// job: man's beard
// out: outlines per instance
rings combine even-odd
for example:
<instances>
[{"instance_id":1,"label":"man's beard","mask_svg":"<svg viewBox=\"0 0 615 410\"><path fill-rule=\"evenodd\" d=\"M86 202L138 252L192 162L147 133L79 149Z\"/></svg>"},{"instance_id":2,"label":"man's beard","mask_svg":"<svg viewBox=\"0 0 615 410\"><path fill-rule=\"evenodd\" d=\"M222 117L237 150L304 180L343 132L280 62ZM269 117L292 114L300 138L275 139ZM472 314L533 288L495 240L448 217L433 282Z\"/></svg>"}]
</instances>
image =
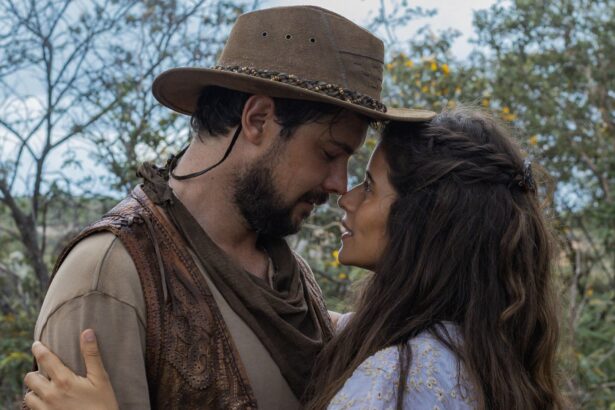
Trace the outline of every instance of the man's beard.
<instances>
[{"instance_id":1,"label":"man's beard","mask_svg":"<svg viewBox=\"0 0 615 410\"><path fill-rule=\"evenodd\" d=\"M297 222L293 222L292 211L299 202L310 202L318 205L327 201L328 195L321 191L311 191L305 194L298 200L290 204L284 201L283 197L274 184L272 165L277 162L276 158L279 153L279 147L274 146L270 151L237 173L235 177L235 184L234 201L249 227L257 233L275 237L284 237L298 232L304 218L300 218Z\"/></svg>"}]
</instances>

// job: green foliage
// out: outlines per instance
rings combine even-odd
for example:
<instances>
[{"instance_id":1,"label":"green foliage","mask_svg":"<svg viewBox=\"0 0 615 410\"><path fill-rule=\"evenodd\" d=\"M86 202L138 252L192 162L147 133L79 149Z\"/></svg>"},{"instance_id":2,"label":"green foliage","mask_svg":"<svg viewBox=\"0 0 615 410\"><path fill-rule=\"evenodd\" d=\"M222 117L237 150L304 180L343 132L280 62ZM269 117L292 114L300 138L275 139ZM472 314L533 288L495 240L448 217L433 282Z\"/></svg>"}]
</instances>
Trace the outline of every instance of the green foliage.
<instances>
[{"instance_id":1,"label":"green foliage","mask_svg":"<svg viewBox=\"0 0 615 410\"><path fill-rule=\"evenodd\" d=\"M0 339L0 407L9 409L22 399L22 385L24 374L32 369L32 357L30 353L34 323L38 312L34 309L26 309L11 313L5 314L0 312L0 333L2 336Z\"/></svg>"},{"instance_id":2,"label":"green foliage","mask_svg":"<svg viewBox=\"0 0 615 410\"><path fill-rule=\"evenodd\" d=\"M615 201L612 194L615 184L615 76L612 69L615 58L615 3L611 0L561 0L552 2L515 1L506 6L496 5L475 15L475 24L479 44L488 50L482 61L491 68L488 74L490 98L501 107L505 106L515 113L514 124L524 131L540 160L557 182L554 211L559 225L563 252L560 266L563 294L567 307L563 316L569 336L561 350L570 354L562 360L568 364L568 391L572 399L583 408L609 408L615 400L615 318L614 314L615 260Z\"/></svg>"},{"instance_id":3,"label":"green foliage","mask_svg":"<svg viewBox=\"0 0 615 410\"><path fill-rule=\"evenodd\" d=\"M575 330L576 345L578 349L575 353L578 364L578 371L577 400L588 408L611 408L615 402L615 325L615 290L604 288L590 288L586 293L586 305Z\"/></svg>"}]
</instances>

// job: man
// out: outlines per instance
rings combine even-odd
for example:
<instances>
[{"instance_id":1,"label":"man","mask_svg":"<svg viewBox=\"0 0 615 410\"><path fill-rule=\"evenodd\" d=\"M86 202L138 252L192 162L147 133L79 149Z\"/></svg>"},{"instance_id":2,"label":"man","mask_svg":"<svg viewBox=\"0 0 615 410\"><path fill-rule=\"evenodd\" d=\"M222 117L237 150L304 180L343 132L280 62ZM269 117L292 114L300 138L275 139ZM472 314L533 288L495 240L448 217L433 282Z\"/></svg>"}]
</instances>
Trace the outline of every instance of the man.
<instances>
[{"instance_id":1,"label":"man","mask_svg":"<svg viewBox=\"0 0 615 410\"><path fill-rule=\"evenodd\" d=\"M299 408L313 361L324 343L332 336L332 326L320 291L308 266L288 248L282 237L297 232L303 220L332 193L341 194L346 191L348 158L362 144L369 122L380 120L420 121L432 117L431 111L388 109L380 102L383 50L381 41L343 17L317 7L282 7L240 15L215 69L179 68L162 73L154 82L153 93L164 106L191 116L192 142L163 169L146 164L139 171L145 182L104 217L81 233L61 255L36 325L34 338L51 347L70 368L84 374L79 348L79 333L88 327L96 330L103 358L121 408L246 408L285 409Z\"/></svg>"}]
</instances>

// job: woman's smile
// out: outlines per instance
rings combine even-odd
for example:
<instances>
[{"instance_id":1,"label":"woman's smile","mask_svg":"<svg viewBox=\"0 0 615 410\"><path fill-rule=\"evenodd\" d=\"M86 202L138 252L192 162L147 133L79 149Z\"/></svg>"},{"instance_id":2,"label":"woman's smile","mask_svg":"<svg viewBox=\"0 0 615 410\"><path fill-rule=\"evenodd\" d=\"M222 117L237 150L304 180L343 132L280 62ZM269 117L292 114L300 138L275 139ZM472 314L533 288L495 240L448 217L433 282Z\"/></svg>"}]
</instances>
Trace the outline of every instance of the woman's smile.
<instances>
[{"instance_id":1,"label":"woman's smile","mask_svg":"<svg viewBox=\"0 0 615 410\"><path fill-rule=\"evenodd\" d=\"M342 240L350 238L352 235L352 231L348 226L345 220L343 218L341 223L343 227L341 237Z\"/></svg>"}]
</instances>

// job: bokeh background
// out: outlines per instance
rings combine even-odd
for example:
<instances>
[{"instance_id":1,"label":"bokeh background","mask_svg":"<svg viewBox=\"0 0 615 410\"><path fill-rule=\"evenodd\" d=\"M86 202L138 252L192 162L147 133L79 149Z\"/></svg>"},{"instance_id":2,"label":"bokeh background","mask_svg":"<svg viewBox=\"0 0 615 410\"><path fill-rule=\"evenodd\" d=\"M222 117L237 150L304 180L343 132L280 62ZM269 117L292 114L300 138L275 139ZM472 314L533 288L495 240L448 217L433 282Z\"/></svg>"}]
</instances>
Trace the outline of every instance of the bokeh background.
<instances>
[{"instance_id":1,"label":"bokeh background","mask_svg":"<svg viewBox=\"0 0 615 410\"><path fill-rule=\"evenodd\" d=\"M516 129L517 137L534 160L544 166L554 182L554 192L545 192L546 211L559 240L559 255L556 271L561 306L562 342L559 354L563 388L578 408L615 410L615 0L419 1L384 0L312 1L122 0L1 0L0 5L0 408L14 408L21 394L22 377L31 367L30 347L33 327L53 263L64 243L107 210L138 182L135 173L138 163L145 160L163 162L188 141L188 119L163 109L152 97L149 89L155 76L166 68L185 65L213 65L233 21L242 12L266 7L305 3L324 6L343 14L377 34L386 43L385 103L441 110L466 102L492 111ZM339 265L337 258L340 212L333 197L330 203L318 209L299 235L290 238L291 244L309 260L333 310L351 310L353 289L368 272ZM366 159L378 140L375 130L349 167L351 185L362 179Z\"/></svg>"}]
</instances>

